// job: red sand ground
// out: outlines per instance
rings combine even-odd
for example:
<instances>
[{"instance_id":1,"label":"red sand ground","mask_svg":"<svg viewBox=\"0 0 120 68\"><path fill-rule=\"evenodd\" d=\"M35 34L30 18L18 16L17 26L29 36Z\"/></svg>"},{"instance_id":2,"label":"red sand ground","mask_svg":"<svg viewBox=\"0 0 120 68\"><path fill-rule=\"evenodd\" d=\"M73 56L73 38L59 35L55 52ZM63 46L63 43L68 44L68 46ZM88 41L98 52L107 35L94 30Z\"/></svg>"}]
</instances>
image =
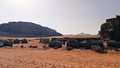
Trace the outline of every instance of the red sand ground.
<instances>
[{"instance_id":1,"label":"red sand ground","mask_svg":"<svg viewBox=\"0 0 120 68\"><path fill-rule=\"evenodd\" d=\"M17 48L1 48L0 51L0 68L120 68L120 54L100 54L93 51L87 50L78 50L76 49L71 51L67 51L64 49L59 49L55 50L53 49L47 50L37 49L33 49L23 48L25 49Z\"/></svg>"},{"instance_id":2,"label":"red sand ground","mask_svg":"<svg viewBox=\"0 0 120 68\"><path fill-rule=\"evenodd\" d=\"M105 54L101 54L94 51L89 50L85 50L75 49L71 51L68 51L64 49L66 48L56 49L52 49L44 50L42 47L43 44L38 43L38 41L36 40L31 40L31 42L27 44L18 44L13 46L15 47L11 48L7 47L0 48L0 68L120 68L120 52L109 51L109 53ZM36 45L40 47L34 49L28 48L29 45ZM24 45L25 48L19 48L20 45ZM19 47L16 47L17 46Z\"/></svg>"}]
</instances>

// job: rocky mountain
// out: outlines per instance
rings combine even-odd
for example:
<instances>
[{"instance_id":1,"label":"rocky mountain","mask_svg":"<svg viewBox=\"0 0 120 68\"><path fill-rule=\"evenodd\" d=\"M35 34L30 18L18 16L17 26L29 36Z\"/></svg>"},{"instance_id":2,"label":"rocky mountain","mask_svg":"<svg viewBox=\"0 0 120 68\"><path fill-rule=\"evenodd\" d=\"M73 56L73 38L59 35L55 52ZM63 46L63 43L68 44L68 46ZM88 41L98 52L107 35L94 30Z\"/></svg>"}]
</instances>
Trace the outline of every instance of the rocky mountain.
<instances>
[{"instance_id":1,"label":"rocky mountain","mask_svg":"<svg viewBox=\"0 0 120 68\"><path fill-rule=\"evenodd\" d=\"M42 26L37 24L35 24L31 22L24 22L20 21L18 22L11 22L0 24L0 36L15 37L39 37L54 36L60 36L63 34L59 33L53 29L51 29L47 27Z\"/></svg>"},{"instance_id":2,"label":"rocky mountain","mask_svg":"<svg viewBox=\"0 0 120 68\"><path fill-rule=\"evenodd\" d=\"M91 34L80 32L82 33L76 34L78 35L83 36L87 35L85 36L91 35Z\"/></svg>"},{"instance_id":3,"label":"rocky mountain","mask_svg":"<svg viewBox=\"0 0 120 68\"><path fill-rule=\"evenodd\" d=\"M102 38L106 39L117 40L115 41L120 41L120 16L117 15L116 18L107 19L106 22L101 25L101 30L100 28L99 34L100 34Z\"/></svg>"},{"instance_id":4,"label":"rocky mountain","mask_svg":"<svg viewBox=\"0 0 120 68\"><path fill-rule=\"evenodd\" d=\"M82 32L78 34L66 34L63 36L86 36L91 35L93 34L89 34L87 33Z\"/></svg>"}]
</instances>

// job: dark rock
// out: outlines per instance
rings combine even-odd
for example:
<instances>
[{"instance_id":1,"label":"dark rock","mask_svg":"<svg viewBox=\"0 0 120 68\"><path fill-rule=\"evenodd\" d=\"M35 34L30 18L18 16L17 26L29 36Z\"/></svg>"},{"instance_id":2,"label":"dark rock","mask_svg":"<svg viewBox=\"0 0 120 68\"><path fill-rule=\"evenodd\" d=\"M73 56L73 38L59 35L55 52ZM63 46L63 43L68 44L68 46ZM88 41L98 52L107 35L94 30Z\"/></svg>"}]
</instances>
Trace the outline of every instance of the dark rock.
<instances>
[{"instance_id":1,"label":"dark rock","mask_svg":"<svg viewBox=\"0 0 120 68\"><path fill-rule=\"evenodd\" d=\"M101 37L105 39L106 38L112 40L120 41L120 16L116 16L116 18L107 19L105 24L104 22L101 26L100 32L98 33L102 36Z\"/></svg>"}]
</instances>

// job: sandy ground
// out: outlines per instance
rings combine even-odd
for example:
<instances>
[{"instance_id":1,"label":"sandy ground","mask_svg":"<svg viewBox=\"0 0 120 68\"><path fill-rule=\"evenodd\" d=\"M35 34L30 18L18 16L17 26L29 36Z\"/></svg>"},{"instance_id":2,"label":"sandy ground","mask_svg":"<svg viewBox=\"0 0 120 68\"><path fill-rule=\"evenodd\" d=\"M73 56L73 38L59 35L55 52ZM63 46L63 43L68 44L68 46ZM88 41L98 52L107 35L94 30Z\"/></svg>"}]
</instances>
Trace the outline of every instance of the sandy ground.
<instances>
[{"instance_id":1,"label":"sandy ground","mask_svg":"<svg viewBox=\"0 0 120 68\"><path fill-rule=\"evenodd\" d=\"M14 47L11 48L7 47L0 48L0 68L120 68L120 52L109 51L109 53L105 54L101 54L94 51L89 50L85 50L75 49L71 51L68 51L64 49L66 48L56 49L50 49L46 50L42 48L42 46L43 44L38 43L38 41L31 40L33 41L27 44L15 44ZM36 45L40 47L34 49L32 48L28 48L29 45ZM18 48L22 45L24 45L25 48ZM17 47L15 46L19 46Z\"/></svg>"},{"instance_id":2,"label":"sandy ground","mask_svg":"<svg viewBox=\"0 0 120 68\"><path fill-rule=\"evenodd\" d=\"M120 68L120 55L113 54L115 55L109 54L100 54L93 51L87 50L78 50L76 49L71 51L67 51L63 49L56 49L58 50L51 49L47 50L39 49L34 49L22 48L24 49L18 48L1 48L0 51L0 68Z\"/></svg>"}]
</instances>

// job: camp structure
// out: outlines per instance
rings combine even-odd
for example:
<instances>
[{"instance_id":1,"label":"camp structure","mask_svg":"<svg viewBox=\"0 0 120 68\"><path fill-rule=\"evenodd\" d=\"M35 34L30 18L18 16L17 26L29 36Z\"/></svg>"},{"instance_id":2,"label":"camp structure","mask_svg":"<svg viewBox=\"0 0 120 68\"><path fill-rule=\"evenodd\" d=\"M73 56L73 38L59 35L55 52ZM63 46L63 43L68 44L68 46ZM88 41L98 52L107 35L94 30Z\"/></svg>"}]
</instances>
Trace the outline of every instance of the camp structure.
<instances>
[{"instance_id":1,"label":"camp structure","mask_svg":"<svg viewBox=\"0 0 120 68\"><path fill-rule=\"evenodd\" d=\"M79 41L78 41L74 39L70 39L72 40L68 40L66 43L66 49L68 50L72 50L74 48L79 48Z\"/></svg>"},{"instance_id":2,"label":"camp structure","mask_svg":"<svg viewBox=\"0 0 120 68\"><path fill-rule=\"evenodd\" d=\"M89 44L87 40L83 40L85 41L79 42L79 48L86 49L90 49L91 47L90 42Z\"/></svg>"},{"instance_id":3,"label":"camp structure","mask_svg":"<svg viewBox=\"0 0 120 68\"><path fill-rule=\"evenodd\" d=\"M0 47L8 46L12 47L13 43L12 45L12 41L8 40L0 40Z\"/></svg>"},{"instance_id":4,"label":"camp structure","mask_svg":"<svg viewBox=\"0 0 120 68\"><path fill-rule=\"evenodd\" d=\"M49 42L48 46L51 48L56 48L54 49L61 48L62 48L62 43L60 41L56 40Z\"/></svg>"},{"instance_id":5,"label":"camp structure","mask_svg":"<svg viewBox=\"0 0 120 68\"><path fill-rule=\"evenodd\" d=\"M27 39L22 39L21 42L23 44L27 44L28 43Z\"/></svg>"},{"instance_id":6,"label":"camp structure","mask_svg":"<svg viewBox=\"0 0 120 68\"><path fill-rule=\"evenodd\" d=\"M40 38L39 44L40 43L49 43L50 39L48 38Z\"/></svg>"},{"instance_id":7,"label":"camp structure","mask_svg":"<svg viewBox=\"0 0 120 68\"><path fill-rule=\"evenodd\" d=\"M79 48L90 49L92 45L93 46L102 46L102 42L100 42L100 38L83 38L79 39Z\"/></svg>"},{"instance_id":8,"label":"camp structure","mask_svg":"<svg viewBox=\"0 0 120 68\"><path fill-rule=\"evenodd\" d=\"M10 41L6 40L5 42L4 40L4 46L8 46L12 47L13 45L12 41Z\"/></svg>"},{"instance_id":9,"label":"camp structure","mask_svg":"<svg viewBox=\"0 0 120 68\"><path fill-rule=\"evenodd\" d=\"M66 49L68 50L81 48L84 49L82 48L86 49L90 49L91 47L91 45L95 45L99 42L95 43L89 42L92 40L96 40L96 41L101 39L98 37L84 37L78 38L72 37L74 38L63 38L65 41Z\"/></svg>"},{"instance_id":10,"label":"camp structure","mask_svg":"<svg viewBox=\"0 0 120 68\"><path fill-rule=\"evenodd\" d=\"M64 43L69 39L63 38L51 38L51 41L57 40L61 42L62 44L66 44Z\"/></svg>"},{"instance_id":11,"label":"camp structure","mask_svg":"<svg viewBox=\"0 0 120 68\"><path fill-rule=\"evenodd\" d=\"M120 50L120 42L119 41L115 41L111 40L112 41L107 41L107 45L108 49L113 49L117 51Z\"/></svg>"},{"instance_id":12,"label":"camp structure","mask_svg":"<svg viewBox=\"0 0 120 68\"><path fill-rule=\"evenodd\" d=\"M92 46L98 46L102 48L104 48L103 43L103 41L102 40L98 40L92 39L87 42Z\"/></svg>"},{"instance_id":13,"label":"camp structure","mask_svg":"<svg viewBox=\"0 0 120 68\"><path fill-rule=\"evenodd\" d=\"M12 43L16 44L20 44L20 40L18 39L16 39L12 41L14 42Z\"/></svg>"},{"instance_id":14,"label":"camp structure","mask_svg":"<svg viewBox=\"0 0 120 68\"><path fill-rule=\"evenodd\" d=\"M0 41L0 47L3 47L4 46L4 42L2 41Z\"/></svg>"}]
</instances>

